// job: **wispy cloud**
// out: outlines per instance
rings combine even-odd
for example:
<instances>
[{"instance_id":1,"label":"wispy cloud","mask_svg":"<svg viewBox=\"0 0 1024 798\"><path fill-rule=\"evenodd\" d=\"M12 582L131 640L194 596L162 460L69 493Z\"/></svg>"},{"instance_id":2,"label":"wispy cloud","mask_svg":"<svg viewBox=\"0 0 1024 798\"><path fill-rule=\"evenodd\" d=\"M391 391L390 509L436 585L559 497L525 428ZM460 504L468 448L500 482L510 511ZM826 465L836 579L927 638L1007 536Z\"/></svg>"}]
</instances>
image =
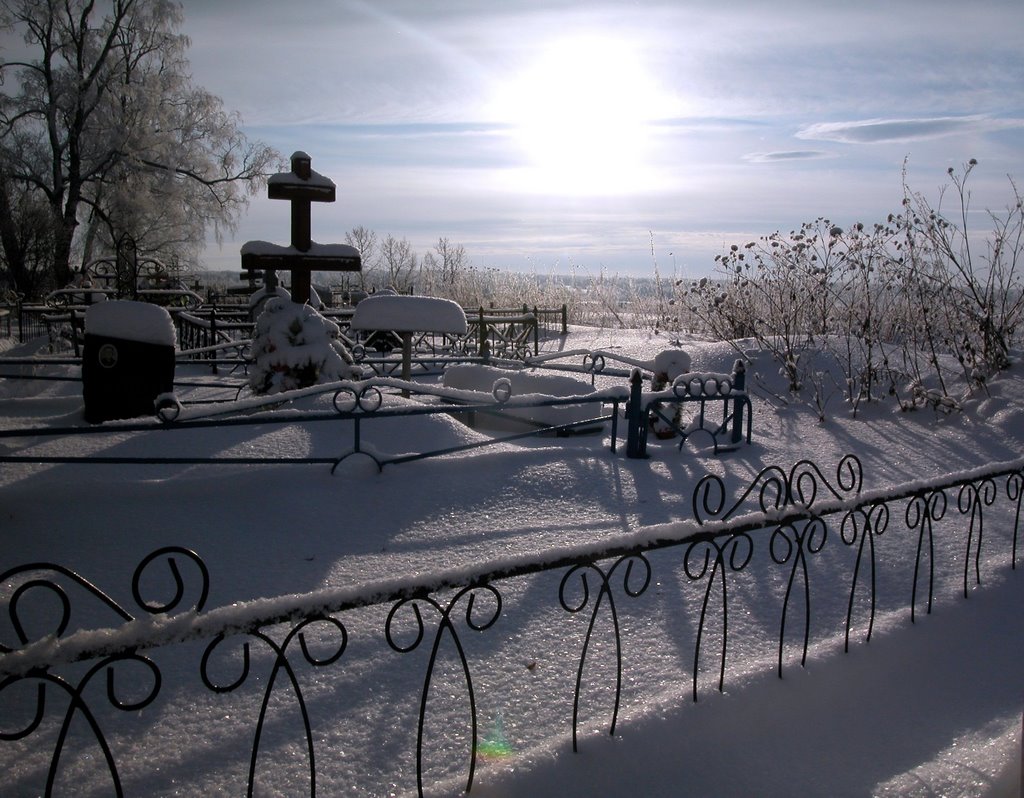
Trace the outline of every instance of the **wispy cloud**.
<instances>
[{"instance_id":1,"label":"wispy cloud","mask_svg":"<svg viewBox=\"0 0 1024 798\"><path fill-rule=\"evenodd\" d=\"M305 0L299 5L270 0L183 0L195 79L244 116L246 133L288 153L300 148L314 156L314 168L339 183L338 203L318 209L313 231L320 241L339 241L354 224L409 237L417 248L430 248L440 235L465 243L481 263L562 262L648 270L651 228L680 261L712 263L724 244L796 224L826 211L834 219L883 218L900 199L901 156L912 153L911 178L925 190L951 163L975 156L983 166L972 180L978 207L1002 206L1005 174L1023 174L1024 101L1021 0L823 3L819 0L784 0L785 13L758 0L701 0L582 4L575 0L511 0L478 4L463 0ZM657 179L625 181L634 189L609 191L616 146L605 147L580 179L566 180L557 161L532 157L523 122L543 130L549 115L501 112L500 98L550 52L573 53L573 40L597 37L633 54L663 101L649 114L640 167ZM240 223L236 241L217 251L236 270L240 241L287 239L287 212L261 194ZM607 118L626 115L607 87L596 93L599 120L579 127L574 139L582 151ZM559 85L556 70L548 70L547 83Z\"/></svg>"},{"instance_id":2,"label":"wispy cloud","mask_svg":"<svg viewBox=\"0 0 1024 798\"><path fill-rule=\"evenodd\" d=\"M742 156L743 160L753 163L765 163L806 160L814 160L832 157L832 154L824 151L816 150L794 150L791 151L755 152L746 154Z\"/></svg>"},{"instance_id":3,"label":"wispy cloud","mask_svg":"<svg viewBox=\"0 0 1024 798\"><path fill-rule=\"evenodd\" d=\"M987 132L1024 127L1024 119L999 119L983 116L954 116L915 119L876 119L810 124L796 133L797 139L831 141L843 143L879 143L912 141L968 133Z\"/></svg>"}]
</instances>

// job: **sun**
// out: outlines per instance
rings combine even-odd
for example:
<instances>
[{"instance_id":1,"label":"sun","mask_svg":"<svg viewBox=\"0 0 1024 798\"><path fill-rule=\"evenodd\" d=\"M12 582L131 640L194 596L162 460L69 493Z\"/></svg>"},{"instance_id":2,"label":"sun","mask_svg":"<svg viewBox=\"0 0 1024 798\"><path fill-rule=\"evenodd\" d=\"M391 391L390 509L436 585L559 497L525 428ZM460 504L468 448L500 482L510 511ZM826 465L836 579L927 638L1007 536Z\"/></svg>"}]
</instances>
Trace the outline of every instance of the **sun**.
<instances>
[{"instance_id":1,"label":"sun","mask_svg":"<svg viewBox=\"0 0 1024 798\"><path fill-rule=\"evenodd\" d=\"M640 189L654 178L649 159L654 134L653 121L671 115L672 100L661 91L633 47L624 41L606 36L579 36L557 40L548 45L533 62L502 85L494 95L494 113L511 128L514 144L523 159L523 167L514 171L521 189L573 195L616 193Z\"/></svg>"}]
</instances>

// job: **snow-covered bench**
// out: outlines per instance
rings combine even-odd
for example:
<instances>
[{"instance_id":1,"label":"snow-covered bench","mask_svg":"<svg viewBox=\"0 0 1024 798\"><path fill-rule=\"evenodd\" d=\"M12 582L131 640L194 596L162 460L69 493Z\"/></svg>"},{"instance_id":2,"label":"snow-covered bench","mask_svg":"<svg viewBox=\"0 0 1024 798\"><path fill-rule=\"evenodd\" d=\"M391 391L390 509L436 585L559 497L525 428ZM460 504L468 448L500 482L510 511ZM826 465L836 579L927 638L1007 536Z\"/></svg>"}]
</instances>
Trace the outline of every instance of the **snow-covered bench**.
<instances>
[{"instance_id":1,"label":"snow-covered bench","mask_svg":"<svg viewBox=\"0 0 1024 798\"><path fill-rule=\"evenodd\" d=\"M432 297L397 295L374 295L361 300L356 307L350 323L351 330L378 331L394 331L401 335L403 344L402 379L408 381L411 376L411 360L412 334L416 332L443 333L464 336L467 330L467 322L465 313L461 306L450 300Z\"/></svg>"}]
</instances>

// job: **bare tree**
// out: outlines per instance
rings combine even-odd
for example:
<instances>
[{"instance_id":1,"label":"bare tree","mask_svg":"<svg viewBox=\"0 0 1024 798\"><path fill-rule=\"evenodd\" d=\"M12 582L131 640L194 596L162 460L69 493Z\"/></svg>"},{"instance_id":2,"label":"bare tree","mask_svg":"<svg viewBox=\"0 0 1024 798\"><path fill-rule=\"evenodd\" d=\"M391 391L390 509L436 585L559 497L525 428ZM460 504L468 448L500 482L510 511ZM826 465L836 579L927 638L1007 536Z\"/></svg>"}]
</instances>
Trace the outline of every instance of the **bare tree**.
<instances>
[{"instance_id":1,"label":"bare tree","mask_svg":"<svg viewBox=\"0 0 1024 798\"><path fill-rule=\"evenodd\" d=\"M358 249L361 255L362 270L358 274L361 289L366 289L366 276L378 267L380 258L379 244L376 232L360 225L347 232L345 236L345 243Z\"/></svg>"},{"instance_id":2,"label":"bare tree","mask_svg":"<svg viewBox=\"0 0 1024 798\"><path fill-rule=\"evenodd\" d=\"M440 269L442 283L449 286L454 285L458 280L462 272L468 266L468 258L463 244L453 243L446 237L440 237L434 249L437 255L437 264Z\"/></svg>"},{"instance_id":3,"label":"bare tree","mask_svg":"<svg viewBox=\"0 0 1024 798\"><path fill-rule=\"evenodd\" d=\"M463 245L452 243L447 237L441 237L432 249L424 254L421 262L418 283L420 290L430 295L460 300L465 291L470 269L468 256Z\"/></svg>"},{"instance_id":4,"label":"bare tree","mask_svg":"<svg viewBox=\"0 0 1024 798\"><path fill-rule=\"evenodd\" d=\"M249 142L238 128L238 118L224 111L220 100L192 83L186 56L187 38L178 31L184 15L180 4L171 0L113 0L99 5L93 0L0 0L0 19L7 28L22 32L28 55L24 59L0 62L0 78L9 91L0 94L0 163L10 182L24 186L44 198L52 217L51 267L56 284L69 281L79 226L88 207L108 247L126 238L149 252L177 255L195 251L210 226L219 237L222 228L230 229L268 172L277 167L281 156L263 144Z\"/></svg>"},{"instance_id":5,"label":"bare tree","mask_svg":"<svg viewBox=\"0 0 1024 798\"><path fill-rule=\"evenodd\" d=\"M380 265L385 273L388 286L398 291L403 292L410 290L413 284L413 276L415 272L418 260L416 255L407 239L403 238L399 239L389 233L382 241L380 247Z\"/></svg>"}]
</instances>

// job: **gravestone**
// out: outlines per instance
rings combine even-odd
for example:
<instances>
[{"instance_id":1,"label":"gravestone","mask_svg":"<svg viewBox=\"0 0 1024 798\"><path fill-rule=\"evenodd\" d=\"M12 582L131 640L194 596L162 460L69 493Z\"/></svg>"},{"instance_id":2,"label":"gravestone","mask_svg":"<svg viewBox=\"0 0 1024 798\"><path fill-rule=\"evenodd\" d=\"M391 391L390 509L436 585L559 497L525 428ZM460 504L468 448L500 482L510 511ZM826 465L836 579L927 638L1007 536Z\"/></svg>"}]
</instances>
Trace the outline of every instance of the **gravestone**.
<instances>
[{"instance_id":1,"label":"gravestone","mask_svg":"<svg viewBox=\"0 0 1024 798\"><path fill-rule=\"evenodd\" d=\"M85 337L82 360L82 379L85 419L90 423L155 414L155 401L159 395L173 390L175 363L175 329L167 309L146 302L113 300L90 306L85 316Z\"/></svg>"}]
</instances>

